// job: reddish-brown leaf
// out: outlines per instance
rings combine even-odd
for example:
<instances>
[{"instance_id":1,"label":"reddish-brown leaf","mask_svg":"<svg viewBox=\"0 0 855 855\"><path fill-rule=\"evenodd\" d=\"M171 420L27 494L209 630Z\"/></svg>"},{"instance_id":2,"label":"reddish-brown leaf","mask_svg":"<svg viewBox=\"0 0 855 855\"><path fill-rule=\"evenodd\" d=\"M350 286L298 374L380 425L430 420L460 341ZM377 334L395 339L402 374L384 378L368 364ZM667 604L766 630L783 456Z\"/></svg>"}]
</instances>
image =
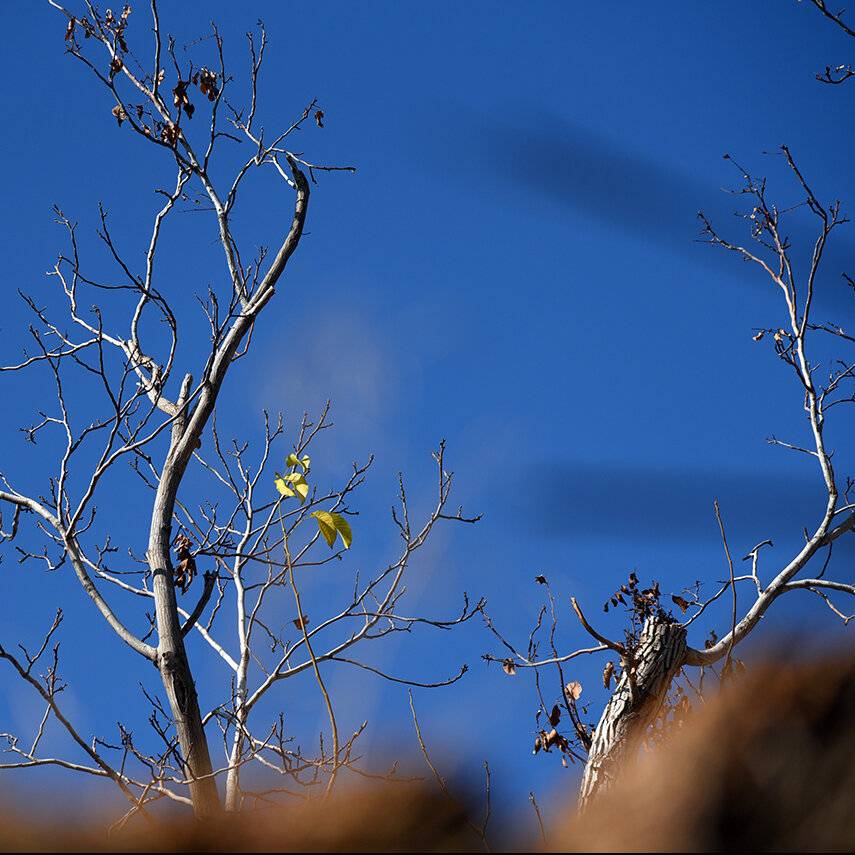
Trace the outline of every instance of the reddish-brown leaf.
<instances>
[{"instance_id":1,"label":"reddish-brown leaf","mask_svg":"<svg viewBox=\"0 0 855 855\"><path fill-rule=\"evenodd\" d=\"M612 677L614 673L615 667L613 662L610 661L606 663L603 673L603 684L606 689L610 689L610 685Z\"/></svg>"},{"instance_id":2,"label":"reddish-brown leaf","mask_svg":"<svg viewBox=\"0 0 855 855\"><path fill-rule=\"evenodd\" d=\"M690 604L687 600L680 596L676 595L672 595L672 601L681 609L681 613L685 614Z\"/></svg>"}]
</instances>

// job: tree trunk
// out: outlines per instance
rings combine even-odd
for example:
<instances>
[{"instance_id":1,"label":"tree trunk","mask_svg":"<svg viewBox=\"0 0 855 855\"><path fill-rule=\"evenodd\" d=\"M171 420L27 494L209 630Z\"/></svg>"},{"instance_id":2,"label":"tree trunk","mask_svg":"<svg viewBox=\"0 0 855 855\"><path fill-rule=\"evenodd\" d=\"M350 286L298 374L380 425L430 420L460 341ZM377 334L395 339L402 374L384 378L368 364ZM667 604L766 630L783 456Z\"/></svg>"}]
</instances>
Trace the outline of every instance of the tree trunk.
<instances>
[{"instance_id":1,"label":"tree trunk","mask_svg":"<svg viewBox=\"0 0 855 855\"><path fill-rule=\"evenodd\" d=\"M191 452L179 449L186 420L178 418L173 426L170 450L162 470L153 508L147 558L152 571L158 638L157 663L169 703L196 817L202 819L220 814L220 801L200 711L195 685L186 652L177 605L174 575L170 554L172 520L176 494ZM184 381L179 404L184 405L191 380L188 374Z\"/></svg>"},{"instance_id":2,"label":"tree trunk","mask_svg":"<svg viewBox=\"0 0 855 855\"><path fill-rule=\"evenodd\" d=\"M245 741L244 735L245 717L240 709L236 717L235 732L229 762L229 769L226 780L225 803L225 811L230 812L237 812L241 806L240 773Z\"/></svg>"},{"instance_id":3,"label":"tree trunk","mask_svg":"<svg viewBox=\"0 0 855 855\"><path fill-rule=\"evenodd\" d=\"M170 551L173 514L179 486L194 451L198 447L206 425L213 412L222 383L243 339L249 334L258 315L275 293L275 287L289 259L299 244L308 207L309 183L291 155L286 155L297 190L293 222L286 237L267 273L250 298L242 301L242 311L235 319L207 366L195 407L189 408L193 376L185 375L176 404L169 451L160 475L152 513L147 559L154 575L153 583L159 640L158 665L165 686L182 752L195 813L199 819L218 814L221 808L195 688L185 650L178 613ZM233 793L237 793L238 774L233 777ZM224 246L229 247L229 237L223 236ZM218 210L221 227L224 221Z\"/></svg>"},{"instance_id":4,"label":"tree trunk","mask_svg":"<svg viewBox=\"0 0 855 855\"><path fill-rule=\"evenodd\" d=\"M635 653L635 668L632 682L624 671L594 732L580 790L579 803L581 809L585 808L597 794L609 788L616 778L621 763L658 714L672 681L684 663L687 649L685 629L678 624L664 621L651 617L644 624Z\"/></svg>"},{"instance_id":5,"label":"tree trunk","mask_svg":"<svg viewBox=\"0 0 855 855\"><path fill-rule=\"evenodd\" d=\"M156 572L154 583L159 638L157 663L169 703L184 765L184 773L187 780L196 818L202 819L219 814L220 803L200 711L195 685L187 657L178 614L173 580L165 577L168 570Z\"/></svg>"}]
</instances>

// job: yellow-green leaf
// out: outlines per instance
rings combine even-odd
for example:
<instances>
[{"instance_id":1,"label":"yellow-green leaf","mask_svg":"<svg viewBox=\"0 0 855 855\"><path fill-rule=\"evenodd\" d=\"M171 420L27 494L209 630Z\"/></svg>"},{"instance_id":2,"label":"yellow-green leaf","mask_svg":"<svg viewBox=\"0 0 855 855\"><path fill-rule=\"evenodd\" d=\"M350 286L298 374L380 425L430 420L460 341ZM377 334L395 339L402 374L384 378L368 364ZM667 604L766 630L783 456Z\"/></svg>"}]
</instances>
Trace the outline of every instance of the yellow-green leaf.
<instances>
[{"instance_id":1,"label":"yellow-green leaf","mask_svg":"<svg viewBox=\"0 0 855 855\"><path fill-rule=\"evenodd\" d=\"M331 513L330 516L332 517L334 525L340 536L345 548L349 549L352 542L352 533L351 528L347 520L341 515L337 513Z\"/></svg>"},{"instance_id":2,"label":"yellow-green leaf","mask_svg":"<svg viewBox=\"0 0 855 855\"><path fill-rule=\"evenodd\" d=\"M337 534L337 530L334 520L333 515L325 511L316 511L311 514L316 519L320 532L326 541L329 547L333 547Z\"/></svg>"},{"instance_id":3,"label":"yellow-green leaf","mask_svg":"<svg viewBox=\"0 0 855 855\"><path fill-rule=\"evenodd\" d=\"M351 528L348 522L341 514L324 511L316 511L311 514L317 521L320 532L330 547L333 547L337 536L340 536L345 549L349 549L352 542L352 533Z\"/></svg>"},{"instance_id":4,"label":"yellow-green leaf","mask_svg":"<svg viewBox=\"0 0 855 855\"><path fill-rule=\"evenodd\" d=\"M292 473L284 475L277 473L274 483L281 495L288 497L297 496L302 504L308 496L309 488L308 483L303 475L299 473Z\"/></svg>"},{"instance_id":5,"label":"yellow-green leaf","mask_svg":"<svg viewBox=\"0 0 855 855\"><path fill-rule=\"evenodd\" d=\"M294 491L289 487L285 479L277 471L274 481L274 485L280 494L287 497L291 497L295 495Z\"/></svg>"},{"instance_id":6,"label":"yellow-green leaf","mask_svg":"<svg viewBox=\"0 0 855 855\"><path fill-rule=\"evenodd\" d=\"M292 482L293 488L297 494L301 504L303 504L308 496L309 486L306 480L303 476L301 476Z\"/></svg>"},{"instance_id":7,"label":"yellow-green leaf","mask_svg":"<svg viewBox=\"0 0 855 855\"><path fill-rule=\"evenodd\" d=\"M305 455L301 458L298 458L296 454L291 452L286 459L286 466L291 467L301 466L305 473L309 470L311 461L309 455Z\"/></svg>"}]
</instances>

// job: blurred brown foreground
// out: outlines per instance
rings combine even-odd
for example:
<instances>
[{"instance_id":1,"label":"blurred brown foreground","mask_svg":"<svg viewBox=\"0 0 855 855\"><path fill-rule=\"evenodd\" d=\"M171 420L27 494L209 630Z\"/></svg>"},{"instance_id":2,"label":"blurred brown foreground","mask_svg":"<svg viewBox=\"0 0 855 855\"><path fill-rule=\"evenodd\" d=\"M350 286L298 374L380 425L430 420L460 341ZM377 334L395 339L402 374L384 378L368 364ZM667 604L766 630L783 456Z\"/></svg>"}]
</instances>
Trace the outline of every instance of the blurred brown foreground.
<instances>
[{"instance_id":1,"label":"blurred brown foreground","mask_svg":"<svg viewBox=\"0 0 855 855\"><path fill-rule=\"evenodd\" d=\"M642 752L614 791L601 798L583 817L573 817L556 837L552 848L561 851L821 851L855 851L855 659L850 655L797 663L783 651L729 685L714 700L702 706L664 748L655 752Z\"/></svg>"},{"instance_id":2,"label":"blurred brown foreground","mask_svg":"<svg viewBox=\"0 0 855 855\"><path fill-rule=\"evenodd\" d=\"M657 751L642 750L619 784L581 817L575 815L574 793L567 793L567 815L559 827L546 828L549 851L855 851L855 659L849 656L795 664L782 654L753 669L698 709L685 726ZM0 815L0 851L310 851L481 851L482 843L469 827L463 807L451 803L427 781L421 785L396 784L343 793L327 803L322 800L203 825L191 821L170 821L153 828L142 822L107 837L105 821L49 826L41 812L38 821L15 815ZM493 851L544 849L540 841L490 837ZM516 827L531 827L529 816ZM499 817L508 827L514 817Z\"/></svg>"}]
</instances>

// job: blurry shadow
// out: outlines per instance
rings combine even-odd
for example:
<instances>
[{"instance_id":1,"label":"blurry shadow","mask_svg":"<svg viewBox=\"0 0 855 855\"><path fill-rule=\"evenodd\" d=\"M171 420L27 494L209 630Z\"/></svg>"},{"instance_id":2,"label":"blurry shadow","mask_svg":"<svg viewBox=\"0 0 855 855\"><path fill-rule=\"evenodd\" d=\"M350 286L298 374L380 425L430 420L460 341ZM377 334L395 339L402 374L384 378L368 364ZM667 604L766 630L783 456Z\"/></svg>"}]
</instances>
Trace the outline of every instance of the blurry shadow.
<instances>
[{"instance_id":1,"label":"blurry shadow","mask_svg":"<svg viewBox=\"0 0 855 855\"><path fill-rule=\"evenodd\" d=\"M701 237L697 212L702 209L721 234L738 242L750 242L746 224L733 213L744 208L743 200L721 190L738 186L740 174L718 161L704 164L704 174L720 179L722 184L696 177L632 149L621 138L605 136L556 115L511 111L517 120L513 123L485 115L467 131L478 146L480 167L488 169L492 178L506 181L549 202L589 216L628 235L690 257L694 262L729 273L741 283L748 272L735 254L696 242ZM817 296L818 310L843 318L853 310L851 293L839 275L855 257L855 241L843 227L828 245L824 267L826 279ZM791 220L793 243L799 248L811 246L815 238L813 222ZM781 182L772 188L771 198L791 199L797 197L796 186ZM750 152L745 157L760 175L768 164ZM761 272L752 270L749 277L759 288L767 285Z\"/></svg>"},{"instance_id":2,"label":"blurry shadow","mask_svg":"<svg viewBox=\"0 0 855 855\"><path fill-rule=\"evenodd\" d=\"M822 481L806 469L802 475L763 471L681 471L631 465L626 466L565 462L548 464L536 464L526 470L526 500L513 509L530 532L560 538L692 542L716 541L721 538L713 511L713 500L718 497L728 531L757 540L781 535L789 539L817 523L825 504Z\"/></svg>"}]
</instances>

